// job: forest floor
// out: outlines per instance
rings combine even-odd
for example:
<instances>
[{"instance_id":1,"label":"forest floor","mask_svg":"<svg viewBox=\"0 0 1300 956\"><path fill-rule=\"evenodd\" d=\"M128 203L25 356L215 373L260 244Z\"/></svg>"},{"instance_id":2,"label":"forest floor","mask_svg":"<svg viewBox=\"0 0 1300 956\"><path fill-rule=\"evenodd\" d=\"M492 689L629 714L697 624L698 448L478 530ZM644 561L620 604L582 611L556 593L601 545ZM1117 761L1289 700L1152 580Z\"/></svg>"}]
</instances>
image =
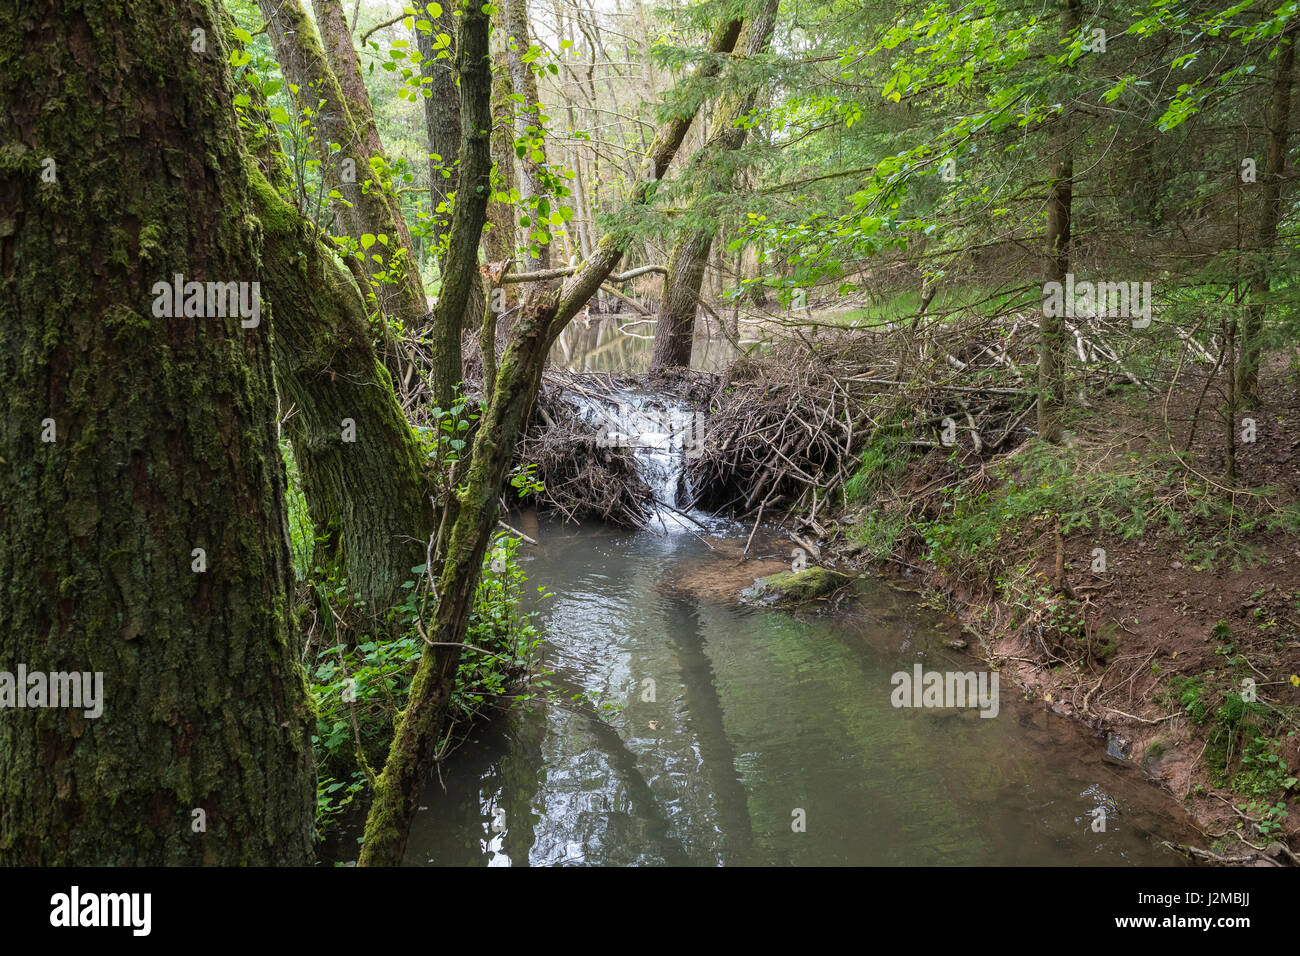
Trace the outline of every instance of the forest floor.
<instances>
[{"instance_id":1,"label":"forest floor","mask_svg":"<svg viewBox=\"0 0 1300 956\"><path fill-rule=\"evenodd\" d=\"M842 566L906 569L978 636L985 657L1047 708L1083 721L1108 738L1108 750L1136 763L1184 804L1214 852L1240 863L1280 838L1300 850L1300 813L1294 812L1300 754L1300 540L1295 519L1300 498L1300 366L1278 356L1267 367L1255 442L1237 444L1238 487L1254 491L1231 496L1219 485L1224 471L1224 419L1204 411L1181 466L1172 464L1170 440L1182 451L1201 389L1188 386L1150 402L1131 392L1110 395L1070 421L1065 469L1044 468L1027 443L959 482L951 482L950 457L938 450L906 462L890 500L844 509L824 539ZM1272 858L1295 857L1273 845Z\"/></svg>"}]
</instances>

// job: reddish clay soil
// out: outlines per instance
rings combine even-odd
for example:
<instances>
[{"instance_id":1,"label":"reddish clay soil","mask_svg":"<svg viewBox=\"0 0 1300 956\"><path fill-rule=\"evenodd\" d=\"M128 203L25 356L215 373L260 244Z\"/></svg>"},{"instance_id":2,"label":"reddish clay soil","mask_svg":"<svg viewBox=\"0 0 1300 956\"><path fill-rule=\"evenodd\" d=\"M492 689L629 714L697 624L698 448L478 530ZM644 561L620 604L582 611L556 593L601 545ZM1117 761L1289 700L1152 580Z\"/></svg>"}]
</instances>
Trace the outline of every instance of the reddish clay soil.
<instances>
[{"instance_id":1,"label":"reddish clay soil","mask_svg":"<svg viewBox=\"0 0 1300 956\"><path fill-rule=\"evenodd\" d=\"M1075 667L1051 659L1052 644L1033 626L1011 626L1012 608L991 599L987 585L930 572L925 583L945 594L954 613L979 634L987 656L1044 706L1086 722L1182 801L1205 833L1205 848L1237 828L1241 815L1235 807L1253 798L1214 784L1205 758L1206 734L1213 722L1197 725L1169 697L1170 676L1202 677L1213 671L1205 701L1211 711L1223 702L1223 691L1248 674L1257 684L1259 699L1280 708L1300 706L1300 690L1291 677L1300 674L1300 539L1292 534L1259 530L1239 536L1254 552L1249 565L1216 558L1213 570L1197 570L1183 553L1184 542L1155 532L1127 541L1089 531L1064 537L1064 581L1085 609L1090 632L1116 640L1104 666L1091 656ZM1265 368L1262 407L1237 414L1257 421L1257 441L1237 446L1238 488L1272 487L1271 502L1280 507L1300 501L1300 373L1278 359ZM1104 467L1117 456L1169 450L1169 432L1181 451L1201 388L1175 389L1166 412L1163 397L1137 409L1130 398L1114 398L1098 405L1073 438L1087 460ZM1202 475L1221 482L1224 471L1224 421L1213 408L1215 397L1211 389L1191 446L1193 467ZM1056 540L1052 530L1020 529L1011 548L1038 547L1037 572L1045 582L1055 580ZM1292 849L1300 848L1300 790L1287 793L1288 816L1283 831ZM1300 732L1288 737L1283 728L1281 754L1294 777L1300 767ZM920 468L906 482L918 489L934 485L934 473ZM1105 548L1107 572L1092 573L1093 548ZM1251 851L1230 836L1220 847L1228 855ZM1257 846L1268 843L1246 822L1242 834ZM918 564L916 542L895 560ZM1247 663L1229 667L1228 656L1244 658Z\"/></svg>"}]
</instances>

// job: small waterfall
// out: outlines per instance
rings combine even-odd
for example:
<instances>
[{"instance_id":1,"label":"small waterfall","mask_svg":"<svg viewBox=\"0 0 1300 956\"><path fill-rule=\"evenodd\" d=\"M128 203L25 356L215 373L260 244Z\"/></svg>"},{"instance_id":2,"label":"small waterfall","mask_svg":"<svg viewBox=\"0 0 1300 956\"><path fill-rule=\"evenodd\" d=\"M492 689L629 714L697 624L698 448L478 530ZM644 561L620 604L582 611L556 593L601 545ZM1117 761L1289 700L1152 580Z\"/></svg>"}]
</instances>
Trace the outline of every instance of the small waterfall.
<instances>
[{"instance_id":1,"label":"small waterfall","mask_svg":"<svg viewBox=\"0 0 1300 956\"><path fill-rule=\"evenodd\" d=\"M631 449L639 467L639 474L653 491L655 506L648 523L651 529L672 532L701 530L710 526L712 517L687 509L691 498L686 467L688 457L698 451L703 441L703 416L679 400L659 394L625 390L615 394L613 404L589 405L585 411L600 429L602 443Z\"/></svg>"}]
</instances>

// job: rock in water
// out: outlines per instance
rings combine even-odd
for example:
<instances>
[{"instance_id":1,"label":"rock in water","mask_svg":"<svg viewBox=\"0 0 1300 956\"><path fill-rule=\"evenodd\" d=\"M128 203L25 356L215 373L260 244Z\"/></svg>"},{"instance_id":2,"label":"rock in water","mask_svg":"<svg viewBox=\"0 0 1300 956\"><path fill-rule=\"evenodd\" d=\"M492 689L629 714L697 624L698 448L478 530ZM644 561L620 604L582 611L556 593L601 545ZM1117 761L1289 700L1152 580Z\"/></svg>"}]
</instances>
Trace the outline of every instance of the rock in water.
<instances>
[{"instance_id":1,"label":"rock in water","mask_svg":"<svg viewBox=\"0 0 1300 956\"><path fill-rule=\"evenodd\" d=\"M854 579L850 576L837 571L818 567L809 567L797 572L782 572L758 579L748 596L770 604L799 605L827 596Z\"/></svg>"}]
</instances>

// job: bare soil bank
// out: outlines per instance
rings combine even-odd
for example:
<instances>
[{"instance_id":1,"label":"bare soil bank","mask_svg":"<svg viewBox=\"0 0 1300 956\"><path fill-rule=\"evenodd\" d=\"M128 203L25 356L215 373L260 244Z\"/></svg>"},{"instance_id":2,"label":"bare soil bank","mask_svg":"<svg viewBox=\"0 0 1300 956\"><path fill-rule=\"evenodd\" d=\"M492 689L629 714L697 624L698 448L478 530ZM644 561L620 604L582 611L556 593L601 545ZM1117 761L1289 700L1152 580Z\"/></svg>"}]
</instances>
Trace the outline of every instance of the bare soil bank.
<instances>
[{"instance_id":1,"label":"bare soil bank","mask_svg":"<svg viewBox=\"0 0 1300 956\"><path fill-rule=\"evenodd\" d=\"M1278 361L1269 371L1262 408L1238 416L1255 418L1255 442L1237 442L1237 488L1254 489L1233 496L1223 483L1225 421L1203 410L1180 467L1161 475L1132 475L1158 456L1187 447L1197 389L1174 390L1167 401L1144 402L1132 395L1111 397L1076 420L1070 440L1076 472L1060 481L1100 488L1099 478L1115 479L1093 498L1081 494L1079 507L1147 516L1145 522L1097 520L1073 529L1050 509L1037 514L1006 488L1031 477L1018 473L1014 459L1026 446L1005 456L1002 470L983 466L953 482L952 456L938 450L909 462L892 494L821 519L817 537L833 566L900 572L947 606L978 638L977 650L1046 708L1077 718L1107 737L1110 752L1139 764L1151 779L1183 801L1204 832L1204 847L1230 863L1299 862L1300 814L1295 811L1300 744L1300 538L1287 520L1273 520L1300 502L1300 396L1295 368ZM987 511L996 541L962 541ZM1227 501L1226 513L1206 513L1205 495L1186 493L1192 483ZM896 527L880 548L882 515ZM789 516L808 535L807 523Z\"/></svg>"}]
</instances>

